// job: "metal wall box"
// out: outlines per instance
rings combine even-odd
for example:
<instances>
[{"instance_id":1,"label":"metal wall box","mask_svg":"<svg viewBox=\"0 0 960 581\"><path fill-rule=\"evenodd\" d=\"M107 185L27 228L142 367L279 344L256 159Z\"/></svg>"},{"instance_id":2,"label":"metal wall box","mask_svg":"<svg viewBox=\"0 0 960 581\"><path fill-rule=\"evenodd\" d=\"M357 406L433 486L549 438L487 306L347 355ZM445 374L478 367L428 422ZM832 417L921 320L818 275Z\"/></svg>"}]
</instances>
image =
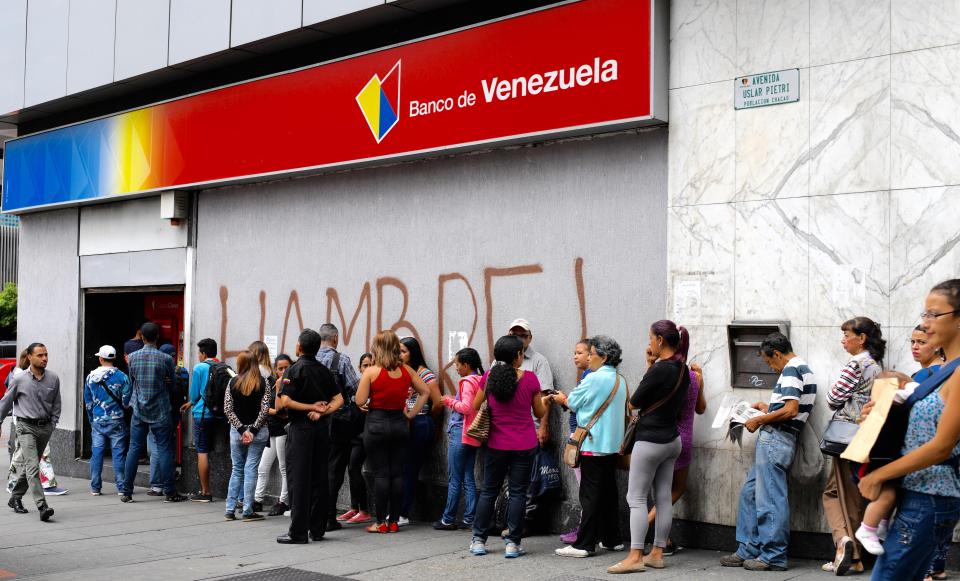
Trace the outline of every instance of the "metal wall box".
<instances>
[{"instance_id":1,"label":"metal wall box","mask_svg":"<svg viewBox=\"0 0 960 581\"><path fill-rule=\"evenodd\" d=\"M760 346L764 338L771 333L779 332L790 338L790 321L734 321L727 326L731 374L731 385L735 388L756 388L771 389L775 386L779 374L775 372L764 362L759 353Z\"/></svg>"}]
</instances>

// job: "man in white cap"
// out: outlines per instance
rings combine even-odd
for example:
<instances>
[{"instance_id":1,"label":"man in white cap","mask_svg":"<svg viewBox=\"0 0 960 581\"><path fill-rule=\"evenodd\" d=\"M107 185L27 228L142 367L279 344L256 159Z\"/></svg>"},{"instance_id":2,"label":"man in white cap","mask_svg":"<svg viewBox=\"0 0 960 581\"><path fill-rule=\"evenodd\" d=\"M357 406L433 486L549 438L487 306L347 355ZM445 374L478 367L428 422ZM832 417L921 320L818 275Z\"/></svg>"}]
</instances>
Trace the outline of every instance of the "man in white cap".
<instances>
[{"instance_id":1,"label":"man in white cap","mask_svg":"<svg viewBox=\"0 0 960 581\"><path fill-rule=\"evenodd\" d=\"M521 365L521 370L533 372L539 380L541 391L554 390L554 379L551 367L546 357L531 347L533 336L530 324L526 319L518 318L511 323L508 334L518 337L524 344L524 359ZM540 445L546 446L550 438L549 422L550 424L550 406L547 406L547 413L539 422L537 432Z\"/></svg>"},{"instance_id":2,"label":"man in white cap","mask_svg":"<svg viewBox=\"0 0 960 581\"><path fill-rule=\"evenodd\" d=\"M100 365L87 376L84 387L84 406L91 424L92 450L90 465L91 495L100 496L102 483L101 476L106 442L109 440L112 454L115 478L118 494L124 490L124 470L128 441L128 427L125 416L129 408L132 390L131 383L127 375L115 367L116 351L111 345L103 345L95 355L99 360Z\"/></svg>"}]
</instances>

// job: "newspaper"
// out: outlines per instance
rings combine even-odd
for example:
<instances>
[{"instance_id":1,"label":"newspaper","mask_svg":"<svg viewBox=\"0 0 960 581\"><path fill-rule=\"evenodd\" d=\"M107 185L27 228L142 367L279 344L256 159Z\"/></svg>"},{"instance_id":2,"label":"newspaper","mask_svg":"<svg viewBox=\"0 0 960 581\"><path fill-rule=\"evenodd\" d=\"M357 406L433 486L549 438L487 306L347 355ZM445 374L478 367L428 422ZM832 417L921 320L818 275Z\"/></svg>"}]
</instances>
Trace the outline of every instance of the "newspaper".
<instances>
[{"instance_id":1,"label":"newspaper","mask_svg":"<svg viewBox=\"0 0 960 581\"><path fill-rule=\"evenodd\" d=\"M725 394L711 427L715 429L727 428L727 438L742 446L742 436L744 424L750 419L764 414L764 412L754 409L750 403L739 399L733 394Z\"/></svg>"}]
</instances>

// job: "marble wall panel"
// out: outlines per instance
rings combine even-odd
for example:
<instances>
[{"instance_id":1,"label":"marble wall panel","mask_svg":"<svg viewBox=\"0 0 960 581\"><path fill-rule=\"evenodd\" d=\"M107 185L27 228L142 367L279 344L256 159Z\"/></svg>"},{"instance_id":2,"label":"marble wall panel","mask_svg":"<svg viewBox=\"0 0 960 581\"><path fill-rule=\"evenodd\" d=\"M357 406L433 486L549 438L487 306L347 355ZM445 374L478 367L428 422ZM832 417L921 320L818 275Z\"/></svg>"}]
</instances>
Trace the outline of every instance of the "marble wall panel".
<instances>
[{"instance_id":1,"label":"marble wall panel","mask_svg":"<svg viewBox=\"0 0 960 581\"><path fill-rule=\"evenodd\" d=\"M878 192L815 197L811 198L810 217L810 325L837 327L844 321L855 316L867 316L884 325L889 324L890 229L889 222L890 193L884 191Z\"/></svg>"},{"instance_id":2,"label":"marble wall panel","mask_svg":"<svg viewBox=\"0 0 960 581\"><path fill-rule=\"evenodd\" d=\"M804 68L809 66L810 46L810 0L780 0L773 2L766 0L738 0L737 5L737 76L766 72L790 68Z\"/></svg>"},{"instance_id":3,"label":"marble wall panel","mask_svg":"<svg viewBox=\"0 0 960 581\"><path fill-rule=\"evenodd\" d=\"M735 211L731 204L712 204L695 206L681 206L670 208L668 212L668 249L669 279L668 316L680 324L689 325L724 325L732 319L734 311L732 293L727 291L733 287Z\"/></svg>"},{"instance_id":4,"label":"marble wall panel","mask_svg":"<svg viewBox=\"0 0 960 581\"><path fill-rule=\"evenodd\" d=\"M955 0L891 0L891 46L894 53L960 43L960 4Z\"/></svg>"},{"instance_id":5,"label":"marble wall panel","mask_svg":"<svg viewBox=\"0 0 960 581\"><path fill-rule=\"evenodd\" d=\"M821 195L890 189L890 57L879 57L812 68L810 72L811 125L810 132L810 195Z\"/></svg>"},{"instance_id":6,"label":"marble wall panel","mask_svg":"<svg viewBox=\"0 0 960 581\"><path fill-rule=\"evenodd\" d=\"M669 165L668 189L670 205L685 205L709 203L728 202L733 199L735 166L734 154L735 138L731 82L726 81L717 83L671 90L669 97L671 116L668 145Z\"/></svg>"},{"instance_id":7,"label":"marble wall panel","mask_svg":"<svg viewBox=\"0 0 960 581\"><path fill-rule=\"evenodd\" d=\"M960 78L957 74L957 64L960 60L960 45L922 50L891 56L891 127L892 131L891 152L891 185L895 189L960 184L960 108Z\"/></svg>"},{"instance_id":8,"label":"marble wall panel","mask_svg":"<svg viewBox=\"0 0 960 581\"><path fill-rule=\"evenodd\" d=\"M809 197L758 202L736 202L737 222L735 261L735 317L740 320L775 319L788 319L792 326L807 326L809 314L809 252L808 248L809 228Z\"/></svg>"},{"instance_id":9,"label":"marble wall panel","mask_svg":"<svg viewBox=\"0 0 960 581\"><path fill-rule=\"evenodd\" d=\"M725 430L710 428L714 418L725 395L731 391L729 383L730 369L726 325L721 326L690 326L691 342L688 360L701 366L704 379L704 394L707 404L706 412L696 417L694 423L694 442L696 447L707 448L717 448L725 437Z\"/></svg>"},{"instance_id":10,"label":"marble wall panel","mask_svg":"<svg viewBox=\"0 0 960 581\"><path fill-rule=\"evenodd\" d=\"M848 1L826 0L810 0L810 65L814 66L883 55L890 53L890 0L866 0Z\"/></svg>"},{"instance_id":11,"label":"marble wall panel","mask_svg":"<svg viewBox=\"0 0 960 581\"><path fill-rule=\"evenodd\" d=\"M735 76L736 44L736 0L683 0L671 2L670 29L670 88L689 86L731 79Z\"/></svg>"},{"instance_id":12,"label":"marble wall panel","mask_svg":"<svg viewBox=\"0 0 960 581\"><path fill-rule=\"evenodd\" d=\"M736 133L736 200L743 201L808 196L809 174L810 99L805 93L809 85L809 69L802 69L800 73L800 101L782 105L740 110L735 113Z\"/></svg>"},{"instance_id":13,"label":"marble wall panel","mask_svg":"<svg viewBox=\"0 0 960 581\"><path fill-rule=\"evenodd\" d=\"M960 223L957 219L957 210L960 206L960 186L917 189L891 191L891 250L890 259L891 277L890 286L891 308L891 325L909 327L917 325L926 295L931 288L938 283L958 276L957 266L960 262Z\"/></svg>"}]
</instances>

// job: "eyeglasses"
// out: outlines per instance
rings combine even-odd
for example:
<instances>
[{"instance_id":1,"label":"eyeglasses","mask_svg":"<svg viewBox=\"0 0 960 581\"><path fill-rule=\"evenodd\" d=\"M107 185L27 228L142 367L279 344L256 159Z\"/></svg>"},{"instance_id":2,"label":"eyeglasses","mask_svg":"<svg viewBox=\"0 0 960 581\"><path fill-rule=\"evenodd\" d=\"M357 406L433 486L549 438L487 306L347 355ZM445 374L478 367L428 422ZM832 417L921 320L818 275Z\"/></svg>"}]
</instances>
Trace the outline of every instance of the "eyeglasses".
<instances>
[{"instance_id":1,"label":"eyeglasses","mask_svg":"<svg viewBox=\"0 0 960 581\"><path fill-rule=\"evenodd\" d=\"M921 313L920 318L926 321L933 320L943 316L959 313L960 309L942 313L935 313L927 311Z\"/></svg>"}]
</instances>

